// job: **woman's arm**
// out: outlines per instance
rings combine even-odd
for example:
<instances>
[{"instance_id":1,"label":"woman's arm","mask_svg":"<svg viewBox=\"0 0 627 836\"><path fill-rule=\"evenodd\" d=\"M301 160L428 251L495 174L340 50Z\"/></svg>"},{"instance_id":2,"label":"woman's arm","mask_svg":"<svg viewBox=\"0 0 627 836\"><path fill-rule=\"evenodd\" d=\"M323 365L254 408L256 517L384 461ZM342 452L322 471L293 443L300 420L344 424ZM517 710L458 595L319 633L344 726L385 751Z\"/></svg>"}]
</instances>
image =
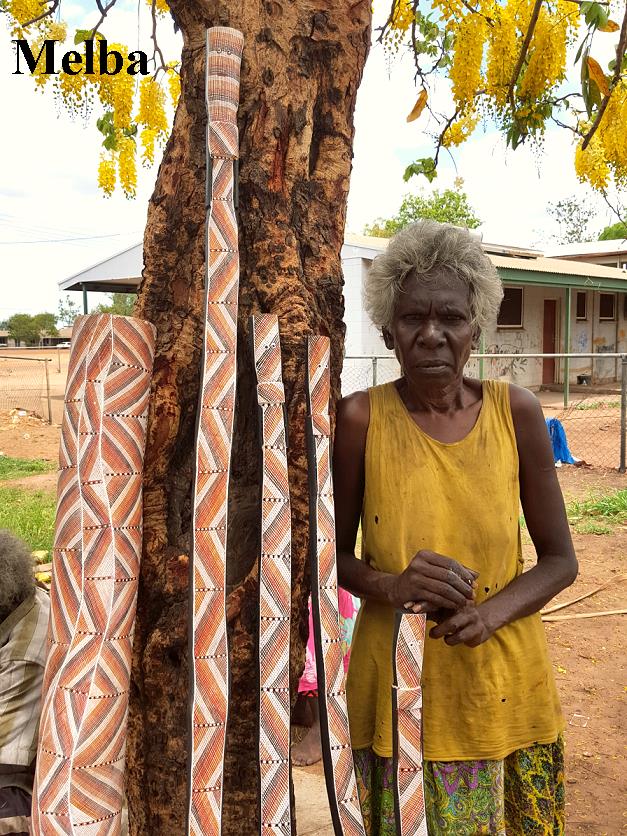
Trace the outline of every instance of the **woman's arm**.
<instances>
[{"instance_id":1,"label":"woman's arm","mask_svg":"<svg viewBox=\"0 0 627 836\"><path fill-rule=\"evenodd\" d=\"M510 399L519 457L520 496L526 523L537 554L537 564L510 583L505 589L475 607L470 606L444 621L430 631L433 638L444 637L448 645L463 643L473 646L480 644L501 627L515 620L539 611L556 594L574 582L578 569L561 491L556 473L551 445L541 407L535 396L528 390L512 385L510 389Z\"/></svg>"},{"instance_id":2,"label":"woman's arm","mask_svg":"<svg viewBox=\"0 0 627 836\"><path fill-rule=\"evenodd\" d=\"M414 556L406 570L400 576L375 570L365 562L355 557L355 545L364 496L366 441L370 417L369 396L367 392L357 392L341 400L338 404L333 457L333 471L335 506L338 579L341 586L357 596L378 601L401 609L407 601L418 600L423 601L425 612L440 608L457 609L473 597L473 587L476 574L452 559L429 551L422 551Z\"/></svg>"}]
</instances>

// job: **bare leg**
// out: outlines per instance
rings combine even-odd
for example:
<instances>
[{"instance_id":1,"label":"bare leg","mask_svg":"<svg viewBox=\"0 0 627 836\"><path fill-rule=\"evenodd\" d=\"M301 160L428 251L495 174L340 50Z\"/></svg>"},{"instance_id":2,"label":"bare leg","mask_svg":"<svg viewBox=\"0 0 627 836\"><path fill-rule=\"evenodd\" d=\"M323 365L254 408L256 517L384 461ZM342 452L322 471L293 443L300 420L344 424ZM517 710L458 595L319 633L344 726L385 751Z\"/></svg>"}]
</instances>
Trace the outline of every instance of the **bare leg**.
<instances>
[{"instance_id":1,"label":"bare leg","mask_svg":"<svg viewBox=\"0 0 627 836\"><path fill-rule=\"evenodd\" d=\"M309 698L309 703L313 713L314 721L306 735L299 743L294 745L291 750L292 764L295 766L308 766L316 763L322 759L320 728L320 722L317 698Z\"/></svg>"}]
</instances>

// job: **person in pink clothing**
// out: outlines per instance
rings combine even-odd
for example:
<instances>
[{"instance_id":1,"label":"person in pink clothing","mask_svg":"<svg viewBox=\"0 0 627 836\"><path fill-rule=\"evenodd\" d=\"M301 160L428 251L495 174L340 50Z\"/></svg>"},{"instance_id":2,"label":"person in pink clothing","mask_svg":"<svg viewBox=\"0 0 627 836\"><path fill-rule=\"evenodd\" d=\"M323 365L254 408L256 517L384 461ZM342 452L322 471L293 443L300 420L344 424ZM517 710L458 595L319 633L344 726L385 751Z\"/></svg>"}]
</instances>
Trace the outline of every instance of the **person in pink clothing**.
<instances>
[{"instance_id":1,"label":"person in pink clothing","mask_svg":"<svg viewBox=\"0 0 627 836\"><path fill-rule=\"evenodd\" d=\"M305 667L298 686L298 698L294 713L295 724L310 725L309 730L303 739L292 747L292 764L296 766L307 766L317 762L322 758L318 704L318 691L311 598L309 604L309 635L306 650ZM355 621L359 606L359 601L343 588L338 588L338 599L344 668L347 673L350 656L350 648Z\"/></svg>"}]
</instances>

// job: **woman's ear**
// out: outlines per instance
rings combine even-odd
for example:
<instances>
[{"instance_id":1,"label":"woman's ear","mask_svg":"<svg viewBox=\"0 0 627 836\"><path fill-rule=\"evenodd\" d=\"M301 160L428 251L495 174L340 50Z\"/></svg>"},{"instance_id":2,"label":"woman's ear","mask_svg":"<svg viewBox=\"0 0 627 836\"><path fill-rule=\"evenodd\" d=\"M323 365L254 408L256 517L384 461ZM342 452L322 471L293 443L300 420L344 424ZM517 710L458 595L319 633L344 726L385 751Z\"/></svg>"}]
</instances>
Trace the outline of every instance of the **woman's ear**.
<instances>
[{"instance_id":1,"label":"woman's ear","mask_svg":"<svg viewBox=\"0 0 627 836\"><path fill-rule=\"evenodd\" d=\"M385 327L382 330L382 335L385 345L388 350L394 350L395 346L394 341L389 331Z\"/></svg>"},{"instance_id":2,"label":"woman's ear","mask_svg":"<svg viewBox=\"0 0 627 836\"><path fill-rule=\"evenodd\" d=\"M480 348L481 330L477 325L473 329L471 347L472 351L476 351Z\"/></svg>"}]
</instances>

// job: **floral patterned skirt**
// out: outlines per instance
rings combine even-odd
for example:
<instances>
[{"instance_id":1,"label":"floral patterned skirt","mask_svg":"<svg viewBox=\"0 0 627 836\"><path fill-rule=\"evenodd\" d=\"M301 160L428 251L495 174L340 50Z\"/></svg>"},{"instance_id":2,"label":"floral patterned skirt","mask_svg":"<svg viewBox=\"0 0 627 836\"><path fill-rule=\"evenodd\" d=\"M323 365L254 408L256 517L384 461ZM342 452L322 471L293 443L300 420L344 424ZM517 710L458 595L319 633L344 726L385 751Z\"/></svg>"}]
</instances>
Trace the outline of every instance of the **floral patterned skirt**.
<instances>
[{"instance_id":1,"label":"floral patterned skirt","mask_svg":"<svg viewBox=\"0 0 627 836\"><path fill-rule=\"evenodd\" d=\"M425 806L429 836L476 836L481 833L500 836L561 836L564 832L564 744L561 734L555 743L534 745L514 752L503 760L490 760L447 762L424 761ZM394 813L393 770L392 758L383 758L369 748L353 750L358 788L367 836L396 836Z\"/></svg>"}]
</instances>

